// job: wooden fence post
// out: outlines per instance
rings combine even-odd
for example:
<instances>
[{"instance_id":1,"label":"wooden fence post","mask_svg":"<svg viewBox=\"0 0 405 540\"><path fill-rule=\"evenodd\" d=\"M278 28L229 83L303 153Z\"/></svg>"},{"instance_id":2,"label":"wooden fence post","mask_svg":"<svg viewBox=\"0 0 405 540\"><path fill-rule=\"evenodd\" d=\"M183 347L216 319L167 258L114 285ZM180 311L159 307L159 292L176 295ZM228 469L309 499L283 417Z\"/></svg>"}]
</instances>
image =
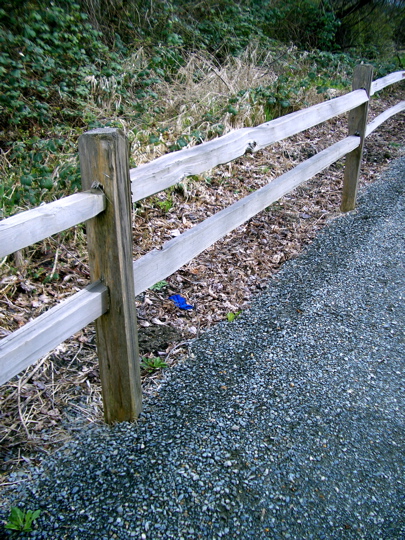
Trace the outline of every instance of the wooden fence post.
<instances>
[{"instance_id":1,"label":"wooden fence post","mask_svg":"<svg viewBox=\"0 0 405 540\"><path fill-rule=\"evenodd\" d=\"M84 190L96 187L103 189L107 202L106 211L88 221L86 226L91 276L92 281L100 280L109 288L109 310L96 320L97 341L104 408L104 416L107 423L135 420L141 411L142 403L133 272L131 202L127 140L121 130L110 128L92 130L82 135L79 140L79 150L82 184Z\"/></svg>"},{"instance_id":2,"label":"wooden fence post","mask_svg":"<svg viewBox=\"0 0 405 540\"><path fill-rule=\"evenodd\" d=\"M355 208L358 188L358 183L366 130L369 100L367 102L354 109L349 112L348 125L349 135L358 135L361 140L359 147L347 154L345 166L342 198L341 211L346 212ZM373 67L370 65L362 64L357 66L354 71L352 87L353 90L362 89L366 91L369 97L373 75Z\"/></svg>"}]
</instances>

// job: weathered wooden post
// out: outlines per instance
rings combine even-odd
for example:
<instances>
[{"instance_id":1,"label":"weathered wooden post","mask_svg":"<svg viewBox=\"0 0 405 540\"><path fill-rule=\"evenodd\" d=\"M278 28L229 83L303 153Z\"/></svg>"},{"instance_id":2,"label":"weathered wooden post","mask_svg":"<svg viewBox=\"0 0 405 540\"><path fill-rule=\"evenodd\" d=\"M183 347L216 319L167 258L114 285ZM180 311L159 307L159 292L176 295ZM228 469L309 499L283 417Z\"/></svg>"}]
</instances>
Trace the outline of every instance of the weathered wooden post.
<instances>
[{"instance_id":1,"label":"weathered wooden post","mask_svg":"<svg viewBox=\"0 0 405 540\"><path fill-rule=\"evenodd\" d=\"M363 104L349 112L348 125L349 135L358 135L360 138L360 145L346 156L342 198L341 211L344 212L354 209L356 202L360 169L363 152L364 142L367 123L367 119L369 100ZM352 90L363 89L366 91L368 96L370 96L370 91L373 75L373 67L370 65L362 64L355 67L352 86Z\"/></svg>"},{"instance_id":2,"label":"weathered wooden post","mask_svg":"<svg viewBox=\"0 0 405 540\"><path fill-rule=\"evenodd\" d=\"M109 128L91 130L79 138L79 151L83 190L98 187L105 192L107 203L106 210L86 224L91 277L92 281L100 280L109 288L109 311L96 320L97 343L104 408L104 416L107 423L136 420L142 408L142 400L139 361L133 272L132 255L132 229L130 183L129 175L128 146L126 138L121 130Z\"/></svg>"}]
</instances>

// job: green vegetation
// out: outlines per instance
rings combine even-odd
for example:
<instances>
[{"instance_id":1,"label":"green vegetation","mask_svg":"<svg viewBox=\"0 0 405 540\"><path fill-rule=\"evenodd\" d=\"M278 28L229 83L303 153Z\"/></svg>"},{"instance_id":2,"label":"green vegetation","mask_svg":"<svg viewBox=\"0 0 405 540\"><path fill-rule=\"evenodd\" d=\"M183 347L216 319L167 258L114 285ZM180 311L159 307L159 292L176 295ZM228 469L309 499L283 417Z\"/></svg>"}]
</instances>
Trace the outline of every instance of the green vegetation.
<instances>
[{"instance_id":1,"label":"green vegetation","mask_svg":"<svg viewBox=\"0 0 405 540\"><path fill-rule=\"evenodd\" d=\"M28 532L32 531L32 524L39 516L41 512L40 510L33 511L29 510L25 511L20 510L18 507L12 507L10 513L9 519L5 526L6 529L13 530L21 532Z\"/></svg>"},{"instance_id":2,"label":"green vegetation","mask_svg":"<svg viewBox=\"0 0 405 540\"><path fill-rule=\"evenodd\" d=\"M230 312L227 314L227 318L228 322L233 322L241 313L241 311L235 312L237 313Z\"/></svg>"},{"instance_id":3,"label":"green vegetation","mask_svg":"<svg viewBox=\"0 0 405 540\"><path fill-rule=\"evenodd\" d=\"M173 207L173 200L170 196L162 200L157 200L156 203L157 206L166 213Z\"/></svg>"},{"instance_id":4,"label":"green vegetation","mask_svg":"<svg viewBox=\"0 0 405 540\"><path fill-rule=\"evenodd\" d=\"M153 358L143 358L141 364L141 369L144 370L149 373L152 373L161 369L167 368L167 364L160 358L156 357L151 357Z\"/></svg>"},{"instance_id":5,"label":"green vegetation","mask_svg":"<svg viewBox=\"0 0 405 540\"><path fill-rule=\"evenodd\" d=\"M124 128L131 144L131 166L164 154L222 135L230 129L264 122L314 102L318 93L325 100L330 89L346 90L350 83L353 66L362 59L374 62L377 77L403 67L405 38L402 25L405 1L325 0L205 0L197 4L186 0L127 1L115 0L62 0L12 0L0 12L0 218L81 189L76 140L86 129L109 126ZM155 200L166 212L172 207L169 194L164 200Z\"/></svg>"},{"instance_id":6,"label":"green vegetation","mask_svg":"<svg viewBox=\"0 0 405 540\"><path fill-rule=\"evenodd\" d=\"M168 286L168 282L165 280L163 280L158 282L151 287L152 290L156 291L160 291Z\"/></svg>"}]
</instances>

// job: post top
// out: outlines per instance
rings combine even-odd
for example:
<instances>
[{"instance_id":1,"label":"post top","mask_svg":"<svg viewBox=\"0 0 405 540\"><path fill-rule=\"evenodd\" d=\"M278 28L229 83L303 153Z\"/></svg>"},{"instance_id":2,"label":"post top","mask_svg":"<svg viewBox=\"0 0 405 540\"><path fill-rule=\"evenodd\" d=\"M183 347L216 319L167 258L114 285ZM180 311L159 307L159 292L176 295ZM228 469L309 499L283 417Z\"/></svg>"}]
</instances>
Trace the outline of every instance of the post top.
<instances>
[{"instance_id":1,"label":"post top","mask_svg":"<svg viewBox=\"0 0 405 540\"><path fill-rule=\"evenodd\" d=\"M90 135L97 134L107 134L120 132L123 131L119 128L116 128L107 127L103 128L95 128L85 132L85 134L92 134Z\"/></svg>"}]
</instances>

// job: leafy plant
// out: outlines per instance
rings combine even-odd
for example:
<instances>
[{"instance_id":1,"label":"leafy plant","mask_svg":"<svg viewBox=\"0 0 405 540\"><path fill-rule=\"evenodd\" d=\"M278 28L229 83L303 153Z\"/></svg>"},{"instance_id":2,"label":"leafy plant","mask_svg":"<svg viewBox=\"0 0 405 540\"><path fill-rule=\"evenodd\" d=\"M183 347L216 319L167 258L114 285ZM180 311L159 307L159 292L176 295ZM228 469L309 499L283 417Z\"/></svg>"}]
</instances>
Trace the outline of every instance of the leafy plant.
<instances>
[{"instance_id":1,"label":"leafy plant","mask_svg":"<svg viewBox=\"0 0 405 540\"><path fill-rule=\"evenodd\" d=\"M37 206L43 202L47 202L71 193L80 188L81 182L77 155L73 154L76 145L71 141L67 139L68 133L64 136L41 138L37 136L26 138L22 141L11 143L7 155L0 153L0 214L7 216L13 214L16 210L30 206Z\"/></svg>"},{"instance_id":2,"label":"leafy plant","mask_svg":"<svg viewBox=\"0 0 405 540\"><path fill-rule=\"evenodd\" d=\"M151 358L143 358L141 364L141 368L146 371L150 373L152 373L158 370L163 369L167 367L167 365L161 358L157 357L153 357Z\"/></svg>"},{"instance_id":3,"label":"leafy plant","mask_svg":"<svg viewBox=\"0 0 405 540\"><path fill-rule=\"evenodd\" d=\"M151 290L158 291L162 290L163 289L168 286L168 282L164 280L158 282L149 288L151 288Z\"/></svg>"},{"instance_id":4,"label":"leafy plant","mask_svg":"<svg viewBox=\"0 0 405 540\"><path fill-rule=\"evenodd\" d=\"M328 0L318 2L311 0L273 0L271 9L267 9L264 17L263 28L265 33L283 41L288 42L292 41L297 45L304 48L316 48L326 50L334 48L336 37L336 33L340 25L340 21L334 12Z\"/></svg>"},{"instance_id":5,"label":"leafy plant","mask_svg":"<svg viewBox=\"0 0 405 540\"><path fill-rule=\"evenodd\" d=\"M30 532L32 529L32 524L39 516L41 512L40 510L33 511L29 510L25 511L21 510L17 507L12 507L10 513L9 519L4 528L8 529L23 532Z\"/></svg>"},{"instance_id":6,"label":"leafy plant","mask_svg":"<svg viewBox=\"0 0 405 540\"><path fill-rule=\"evenodd\" d=\"M163 200L157 200L156 204L165 212L168 212L173 206L173 199L170 197L167 198Z\"/></svg>"},{"instance_id":7,"label":"leafy plant","mask_svg":"<svg viewBox=\"0 0 405 540\"><path fill-rule=\"evenodd\" d=\"M85 80L85 76L96 75L101 72L106 75L112 67L117 69L118 65L115 57L110 57L111 63L107 64L109 53L108 49L101 41L101 35L88 21L87 15L81 13L78 4L72 3L64 8L39 2L39 5L28 3L23 10L13 9L0 11L0 72L1 76L0 89L0 105L2 109L2 127L14 127L30 129L58 120L78 119L87 101L88 85Z\"/></svg>"},{"instance_id":8,"label":"leafy plant","mask_svg":"<svg viewBox=\"0 0 405 540\"><path fill-rule=\"evenodd\" d=\"M237 311L236 313L230 312L227 314L227 318L228 322L233 322L241 313L241 311Z\"/></svg>"}]
</instances>

